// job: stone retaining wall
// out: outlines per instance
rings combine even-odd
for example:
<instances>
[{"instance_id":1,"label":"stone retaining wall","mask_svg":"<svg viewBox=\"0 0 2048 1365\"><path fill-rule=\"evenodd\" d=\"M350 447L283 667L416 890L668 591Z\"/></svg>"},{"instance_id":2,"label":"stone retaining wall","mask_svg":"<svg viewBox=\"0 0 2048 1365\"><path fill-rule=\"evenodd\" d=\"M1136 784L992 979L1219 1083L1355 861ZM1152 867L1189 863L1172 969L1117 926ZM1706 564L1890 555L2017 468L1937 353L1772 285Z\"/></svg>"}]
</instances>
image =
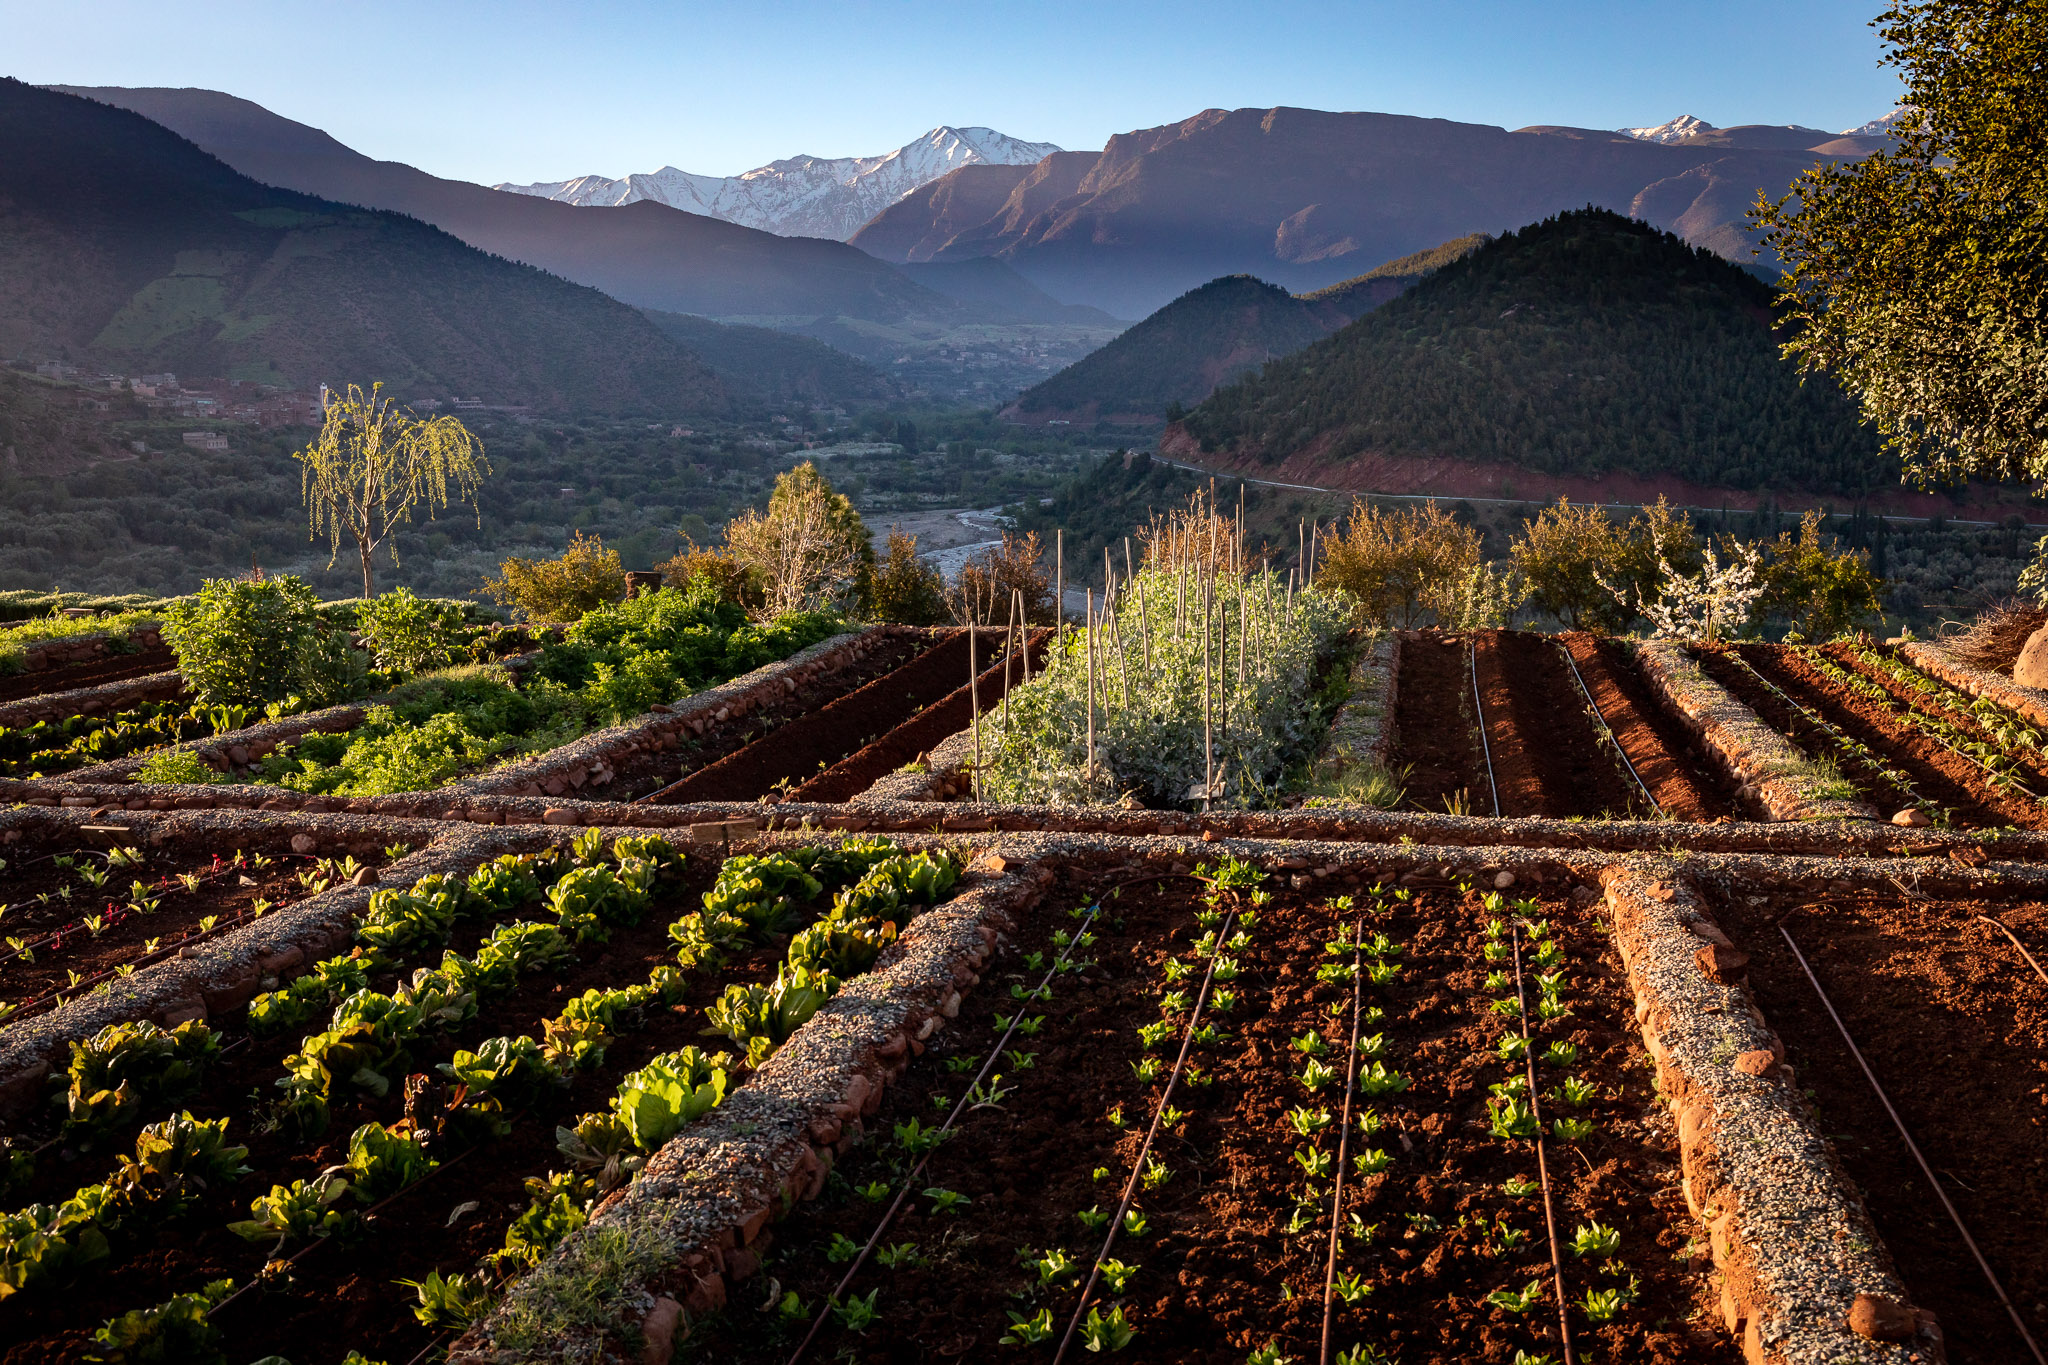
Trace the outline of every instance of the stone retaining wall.
<instances>
[{"instance_id":1,"label":"stone retaining wall","mask_svg":"<svg viewBox=\"0 0 2048 1365\"><path fill-rule=\"evenodd\" d=\"M1761 808L1771 821L1876 820L1879 812L1865 802L1827 798L1819 793L1820 780L1810 772L1810 762L1790 741L1759 719L1753 711L1701 671L1680 641L1654 640L1643 643L1636 652L1643 676L1669 712L1681 720L1700 738L1703 748L1741 787L1743 796Z\"/></svg>"},{"instance_id":2,"label":"stone retaining wall","mask_svg":"<svg viewBox=\"0 0 2048 1365\"><path fill-rule=\"evenodd\" d=\"M147 754L137 754L63 774L68 783L99 784L126 780L156 754L192 750L210 767L225 774L247 773L272 751L312 733L349 731L362 723L367 713L364 704L346 704L246 727L207 738L182 741ZM155 784L145 789L157 792L205 791L211 788L172 784ZM252 788L265 794L280 788Z\"/></svg>"},{"instance_id":3,"label":"stone retaining wall","mask_svg":"<svg viewBox=\"0 0 2048 1365\"><path fill-rule=\"evenodd\" d=\"M1853 1187L1839 1168L1784 1060L1783 1043L1768 1028L1745 984L1719 979L1739 975L1738 954L1681 876L1645 868L1613 868L1603 878L1619 950L1635 997L1635 1018L1657 1071L1657 1093L1669 1103L1678 1126L1684 1193L1690 1213L1701 1223L1721 1278L1721 1325L1738 1341L1749 1365L1842 1365L1846 1363L1944 1360L1938 1326L1921 1314L1918 1337L1900 1345L1866 1339L1849 1329L1850 1309L1861 1294L1905 1304L1905 1291Z\"/></svg>"},{"instance_id":4,"label":"stone retaining wall","mask_svg":"<svg viewBox=\"0 0 2048 1365\"><path fill-rule=\"evenodd\" d=\"M1985 699L2014 712L2038 727L2048 730L2048 691L2020 686L2008 675L1977 668L1957 660L1938 645L1925 642L1911 642L1901 646L1901 652L1912 665L1933 677L1974 696Z\"/></svg>"},{"instance_id":5,"label":"stone retaining wall","mask_svg":"<svg viewBox=\"0 0 2048 1365\"><path fill-rule=\"evenodd\" d=\"M141 622L122 630L61 637L23 645L23 671L32 672L65 667L110 656L109 643L118 636L138 648L123 653L139 652L162 647L161 625L153 622Z\"/></svg>"},{"instance_id":6,"label":"stone retaining wall","mask_svg":"<svg viewBox=\"0 0 2048 1365\"><path fill-rule=\"evenodd\" d=\"M144 703L169 700L181 696L185 690L182 674L176 668L127 680L43 694L0 704L0 726L20 728L44 720L59 721L75 715L99 715L131 708Z\"/></svg>"}]
</instances>

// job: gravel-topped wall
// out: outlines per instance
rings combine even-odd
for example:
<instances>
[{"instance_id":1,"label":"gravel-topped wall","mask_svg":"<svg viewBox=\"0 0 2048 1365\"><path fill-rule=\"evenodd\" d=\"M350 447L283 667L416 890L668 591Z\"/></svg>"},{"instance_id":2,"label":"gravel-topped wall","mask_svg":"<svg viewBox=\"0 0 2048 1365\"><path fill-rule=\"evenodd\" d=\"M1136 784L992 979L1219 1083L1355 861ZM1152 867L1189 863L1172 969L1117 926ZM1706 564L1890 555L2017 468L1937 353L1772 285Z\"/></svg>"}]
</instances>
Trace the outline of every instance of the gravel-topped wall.
<instances>
[{"instance_id":1,"label":"gravel-topped wall","mask_svg":"<svg viewBox=\"0 0 2048 1365\"><path fill-rule=\"evenodd\" d=\"M2020 686L2009 675L1973 667L1956 659L1937 644L1926 642L1908 642L1900 648L1909 663L1939 680L1968 693L2009 709L2037 726L2048 729L2048 691Z\"/></svg>"},{"instance_id":2,"label":"gravel-topped wall","mask_svg":"<svg viewBox=\"0 0 2048 1365\"><path fill-rule=\"evenodd\" d=\"M161 623L144 621L116 630L58 637L23 645L22 671L33 672L65 667L99 659L162 648ZM116 652L109 649L109 643L117 637L133 647ZM4 624L17 625L25 623L13 622Z\"/></svg>"},{"instance_id":3,"label":"gravel-topped wall","mask_svg":"<svg viewBox=\"0 0 2048 1365\"><path fill-rule=\"evenodd\" d=\"M377 887L374 872L359 885L341 885L181 951L52 1011L0 1028L0 1118L10 1117L36 1101L45 1077L64 1066L70 1044L114 1023L145 1018L167 1025L237 1009L258 991L347 946L354 922ZM382 881L407 885L430 871L467 870L501 850L514 836L484 827L346 816L266 816L227 811L125 815L116 820L77 811L30 809L0 813L0 844L13 856L20 845L57 842L73 847L96 842L85 826L126 826L133 835L98 835L98 843L126 841L158 848L189 842L216 852L229 848L276 849L327 856L372 853L396 839L417 840L422 846L382 871Z\"/></svg>"},{"instance_id":4,"label":"gravel-topped wall","mask_svg":"<svg viewBox=\"0 0 2048 1365\"><path fill-rule=\"evenodd\" d=\"M346 704L251 726L202 739L182 741L153 752L195 751L204 763L218 771L248 770L277 748L311 733L347 731L362 723L367 711L360 704ZM65 781L91 784L124 781L142 766L153 754L138 754L64 774ZM169 790L180 791L196 789L173 786Z\"/></svg>"},{"instance_id":5,"label":"gravel-topped wall","mask_svg":"<svg viewBox=\"0 0 2048 1365\"><path fill-rule=\"evenodd\" d=\"M1603 878L1616 938L1636 1000L1635 1017L1657 1070L1657 1091L1670 1104L1678 1124L1685 1198L1706 1232L1722 1280L1721 1319L1752 1365L1844 1365L1848 1363L1944 1360L1938 1326L1923 1313L1905 1342L1873 1341L1850 1330L1850 1313L1859 1296L1878 1296L1894 1306L1906 1304L1906 1293L1855 1191L1841 1171L1783 1059L1783 1044L1768 1028L1740 976L1745 962L1674 869L1614 868Z\"/></svg>"},{"instance_id":6,"label":"gravel-topped wall","mask_svg":"<svg viewBox=\"0 0 2048 1365\"><path fill-rule=\"evenodd\" d=\"M1742 795L1762 808L1771 820L1875 820L1878 812L1865 802L1831 799L1820 793L1820 779L1812 774L1810 762L1790 741L1759 719L1754 712L1702 672L1679 641L1653 640L1643 643L1636 652L1644 677L1664 705L1700 737L1704 748L1742 787Z\"/></svg>"},{"instance_id":7,"label":"gravel-topped wall","mask_svg":"<svg viewBox=\"0 0 2048 1365\"><path fill-rule=\"evenodd\" d=\"M174 699L184 693L184 679L176 668L137 678L56 692L47 693L0 704L0 726L23 727L43 720L58 721L77 715L98 715L130 708L146 703Z\"/></svg>"}]
</instances>

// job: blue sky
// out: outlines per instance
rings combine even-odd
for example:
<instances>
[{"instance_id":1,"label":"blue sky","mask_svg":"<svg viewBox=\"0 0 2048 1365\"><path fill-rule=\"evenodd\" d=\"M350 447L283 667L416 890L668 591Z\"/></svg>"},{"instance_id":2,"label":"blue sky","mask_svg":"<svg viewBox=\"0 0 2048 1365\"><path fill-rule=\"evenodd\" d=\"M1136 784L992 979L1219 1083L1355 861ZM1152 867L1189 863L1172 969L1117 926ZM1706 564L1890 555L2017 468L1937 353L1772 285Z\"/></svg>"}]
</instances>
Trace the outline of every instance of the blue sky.
<instances>
[{"instance_id":1,"label":"blue sky","mask_svg":"<svg viewBox=\"0 0 2048 1365\"><path fill-rule=\"evenodd\" d=\"M328 131L361 152L484 183L653 170L664 164L724 175L799 152L827 156L883 152L940 123L988 125L1018 137L1092 149L1113 133L1175 121L1210 107L1289 105L1402 113L1516 127L1539 122L1610 128L1692 113L1719 125L1760 121L1843 129L1888 111L1900 89L1868 24L1878 0L1486 3L1207 3L976 4L870 0L752 0L748 3L309 3L305 0L72 0L0 0L0 73L40 83L198 86L226 90Z\"/></svg>"}]
</instances>

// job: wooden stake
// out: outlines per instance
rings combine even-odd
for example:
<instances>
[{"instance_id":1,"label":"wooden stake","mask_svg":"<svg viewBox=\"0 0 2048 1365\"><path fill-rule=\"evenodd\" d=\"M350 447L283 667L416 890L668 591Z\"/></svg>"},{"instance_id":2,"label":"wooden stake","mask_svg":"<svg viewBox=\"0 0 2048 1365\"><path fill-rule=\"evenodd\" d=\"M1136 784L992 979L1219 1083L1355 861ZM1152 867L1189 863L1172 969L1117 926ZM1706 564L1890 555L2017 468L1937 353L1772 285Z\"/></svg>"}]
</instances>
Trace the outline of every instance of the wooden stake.
<instances>
[{"instance_id":1,"label":"wooden stake","mask_svg":"<svg viewBox=\"0 0 2048 1365\"><path fill-rule=\"evenodd\" d=\"M1064 611L1063 529L1056 529L1056 553L1055 614L1056 638L1063 641Z\"/></svg>"},{"instance_id":2,"label":"wooden stake","mask_svg":"<svg viewBox=\"0 0 2048 1365\"><path fill-rule=\"evenodd\" d=\"M1094 742L1095 724L1095 655L1093 590L1088 588L1084 609L1084 647L1086 675L1086 777L1092 783L1095 775L1095 746Z\"/></svg>"},{"instance_id":3,"label":"wooden stake","mask_svg":"<svg viewBox=\"0 0 2048 1365\"><path fill-rule=\"evenodd\" d=\"M1144 582L1142 578L1135 580L1138 598L1141 630L1144 653L1145 676L1150 679L1153 673L1152 640L1149 625L1149 612L1146 600Z\"/></svg>"},{"instance_id":4,"label":"wooden stake","mask_svg":"<svg viewBox=\"0 0 2048 1365\"><path fill-rule=\"evenodd\" d=\"M974 744L974 764L972 785L976 801L981 798L981 739L979 731L980 711L978 697L978 671L976 665L977 643L976 627L972 623L968 626L969 646L969 678Z\"/></svg>"},{"instance_id":5,"label":"wooden stake","mask_svg":"<svg viewBox=\"0 0 2048 1365\"><path fill-rule=\"evenodd\" d=\"M1207 812L1213 795L1214 761L1213 709L1210 661L1210 648L1211 642L1208 617L1209 603L1206 598L1203 604L1204 618L1202 632L1203 654L1202 658L1203 680L1203 712L1205 739L1205 779L1203 789L1203 810Z\"/></svg>"}]
</instances>

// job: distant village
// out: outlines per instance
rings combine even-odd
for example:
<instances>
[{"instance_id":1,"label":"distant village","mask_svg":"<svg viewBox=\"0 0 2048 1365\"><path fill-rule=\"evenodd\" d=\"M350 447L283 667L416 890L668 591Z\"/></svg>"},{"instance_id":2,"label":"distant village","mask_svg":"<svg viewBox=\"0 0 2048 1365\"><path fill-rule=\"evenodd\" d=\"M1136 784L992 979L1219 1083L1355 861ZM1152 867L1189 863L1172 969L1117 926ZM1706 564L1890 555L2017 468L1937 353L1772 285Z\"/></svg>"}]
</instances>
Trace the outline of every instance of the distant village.
<instances>
[{"instance_id":1,"label":"distant village","mask_svg":"<svg viewBox=\"0 0 2048 1365\"><path fill-rule=\"evenodd\" d=\"M60 361L17 361L11 367L57 383L53 396L60 405L67 399L81 413L111 420L142 417L163 421L187 418L219 423L240 423L266 428L318 425L325 406L325 386L316 392L290 391L250 381L207 378L181 382L172 372L131 375L92 371ZM228 450L228 437L216 428L182 432L182 444L199 450L219 452ZM129 442L136 453L145 453L144 441Z\"/></svg>"}]
</instances>

